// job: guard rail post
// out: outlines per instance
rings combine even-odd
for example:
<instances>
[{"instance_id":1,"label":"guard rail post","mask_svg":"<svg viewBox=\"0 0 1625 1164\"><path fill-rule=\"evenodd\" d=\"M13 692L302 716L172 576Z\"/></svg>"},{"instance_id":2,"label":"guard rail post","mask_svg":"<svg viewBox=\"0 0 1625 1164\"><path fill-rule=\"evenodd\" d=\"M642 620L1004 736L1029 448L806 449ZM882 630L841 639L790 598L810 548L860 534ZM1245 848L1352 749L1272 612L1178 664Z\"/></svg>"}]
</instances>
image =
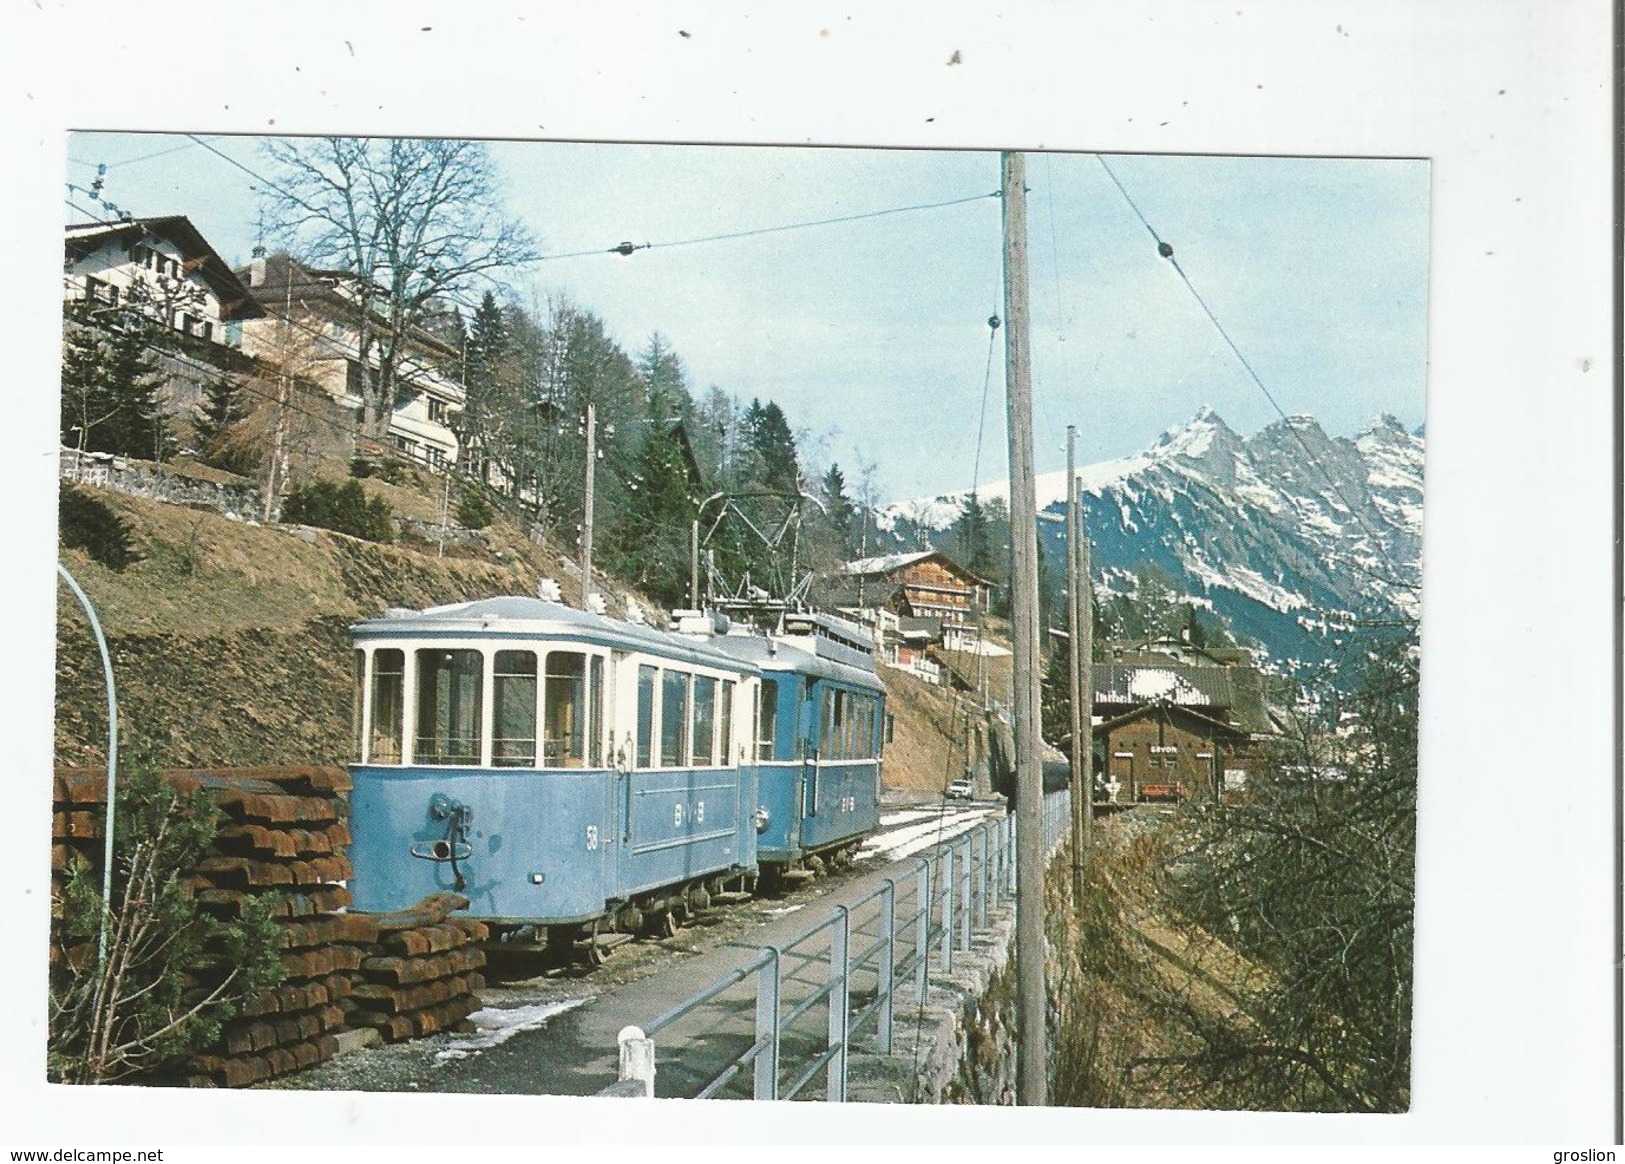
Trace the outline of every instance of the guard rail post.
<instances>
[{"instance_id":1,"label":"guard rail post","mask_svg":"<svg viewBox=\"0 0 1625 1164\"><path fill-rule=\"evenodd\" d=\"M971 945L971 932L974 912L973 887L973 861L974 853L972 839L968 834L964 842L964 854L957 863L961 887L959 916L960 926L959 948L968 951Z\"/></svg>"},{"instance_id":2,"label":"guard rail post","mask_svg":"<svg viewBox=\"0 0 1625 1164\"><path fill-rule=\"evenodd\" d=\"M844 1102L848 1053L849 989L848 947L850 926L850 913L845 905L837 905L830 941L830 971L828 1003L828 1044L832 1055L827 1068L825 1100L832 1102Z\"/></svg>"},{"instance_id":3,"label":"guard rail post","mask_svg":"<svg viewBox=\"0 0 1625 1164\"><path fill-rule=\"evenodd\" d=\"M1007 845L1007 852L1011 858L1007 862L1007 878L1006 882L1008 895L1014 896L1017 891L1017 862L1013 859L1016 852L1017 832L1015 815L1012 813L1006 817Z\"/></svg>"},{"instance_id":4,"label":"guard rail post","mask_svg":"<svg viewBox=\"0 0 1625 1164\"><path fill-rule=\"evenodd\" d=\"M977 828L974 839L979 843L981 856L976 868L976 895L978 903L977 918L978 927L985 929L988 923L988 887L989 837L985 823Z\"/></svg>"},{"instance_id":5,"label":"guard rail post","mask_svg":"<svg viewBox=\"0 0 1625 1164\"><path fill-rule=\"evenodd\" d=\"M778 1018L780 1007L780 951L775 947L765 947L771 951L769 962L757 972L757 991L755 1021L756 1045L761 1048L757 1053L754 1063L753 1099L758 1100L778 1100L780 1029Z\"/></svg>"},{"instance_id":6,"label":"guard rail post","mask_svg":"<svg viewBox=\"0 0 1625 1164\"><path fill-rule=\"evenodd\" d=\"M998 840L996 823L990 820L985 825L987 843L994 853L985 870L987 886L986 890L989 900L989 911L997 908L999 904L997 889L997 862Z\"/></svg>"},{"instance_id":7,"label":"guard rail post","mask_svg":"<svg viewBox=\"0 0 1625 1164\"><path fill-rule=\"evenodd\" d=\"M619 1081L640 1083L643 1089L641 1095L651 1098L654 1094L655 1066L655 1049L653 1039L646 1037L642 1028L630 1025L622 1028L618 1035L619 1055Z\"/></svg>"},{"instance_id":8,"label":"guard rail post","mask_svg":"<svg viewBox=\"0 0 1625 1164\"><path fill-rule=\"evenodd\" d=\"M990 871L990 888L995 906L1002 905L1002 874L1005 857L1002 822L996 820L990 821L990 835L994 848L994 858Z\"/></svg>"},{"instance_id":9,"label":"guard rail post","mask_svg":"<svg viewBox=\"0 0 1625 1164\"><path fill-rule=\"evenodd\" d=\"M922 857L917 863L916 871L915 924L915 986L918 998L923 1002L926 995L928 981L929 935L931 912L931 893L930 862Z\"/></svg>"},{"instance_id":10,"label":"guard rail post","mask_svg":"<svg viewBox=\"0 0 1625 1164\"><path fill-rule=\"evenodd\" d=\"M888 877L884 882L882 922L883 940L876 972L879 995L879 1010L877 1018L876 1049L879 1054L891 1053L894 1015L893 995L894 989L896 922L896 880Z\"/></svg>"},{"instance_id":11,"label":"guard rail post","mask_svg":"<svg viewBox=\"0 0 1625 1164\"><path fill-rule=\"evenodd\" d=\"M942 878L943 892L942 917L942 933L940 942L941 960L941 969L943 973L951 972L953 960L952 953L954 930L954 867L953 850L951 846L945 846L940 853L943 870Z\"/></svg>"}]
</instances>

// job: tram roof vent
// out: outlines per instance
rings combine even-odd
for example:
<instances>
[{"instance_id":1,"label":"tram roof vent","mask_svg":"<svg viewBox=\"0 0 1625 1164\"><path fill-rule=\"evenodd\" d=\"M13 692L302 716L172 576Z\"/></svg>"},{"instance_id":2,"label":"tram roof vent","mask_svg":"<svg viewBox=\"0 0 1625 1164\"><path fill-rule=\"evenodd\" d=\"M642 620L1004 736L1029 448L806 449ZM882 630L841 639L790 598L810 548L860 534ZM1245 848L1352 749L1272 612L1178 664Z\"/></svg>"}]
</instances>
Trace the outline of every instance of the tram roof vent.
<instances>
[{"instance_id":1,"label":"tram roof vent","mask_svg":"<svg viewBox=\"0 0 1625 1164\"><path fill-rule=\"evenodd\" d=\"M412 617L419 612L412 609L401 607L387 607L382 615L386 619L404 619Z\"/></svg>"}]
</instances>

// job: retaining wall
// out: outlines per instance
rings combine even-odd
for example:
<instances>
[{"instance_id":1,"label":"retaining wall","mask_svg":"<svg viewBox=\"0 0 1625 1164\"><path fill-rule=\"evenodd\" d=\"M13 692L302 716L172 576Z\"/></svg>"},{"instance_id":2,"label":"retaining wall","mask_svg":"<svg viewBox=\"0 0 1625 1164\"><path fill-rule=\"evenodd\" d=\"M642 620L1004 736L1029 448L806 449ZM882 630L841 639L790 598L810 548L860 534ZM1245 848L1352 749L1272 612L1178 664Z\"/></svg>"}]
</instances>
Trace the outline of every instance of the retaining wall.
<instances>
[{"instance_id":1,"label":"retaining wall","mask_svg":"<svg viewBox=\"0 0 1625 1164\"><path fill-rule=\"evenodd\" d=\"M989 911L989 927L974 932L970 950L955 952L951 971L931 974L923 1001L912 984L897 989L891 1055L853 1053L849 1063L847 1099L854 1102L943 1104L950 1103L1014 1105L1016 1094L1016 1026L1014 968L1015 908L1013 903Z\"/></svg>"}]
</instances>

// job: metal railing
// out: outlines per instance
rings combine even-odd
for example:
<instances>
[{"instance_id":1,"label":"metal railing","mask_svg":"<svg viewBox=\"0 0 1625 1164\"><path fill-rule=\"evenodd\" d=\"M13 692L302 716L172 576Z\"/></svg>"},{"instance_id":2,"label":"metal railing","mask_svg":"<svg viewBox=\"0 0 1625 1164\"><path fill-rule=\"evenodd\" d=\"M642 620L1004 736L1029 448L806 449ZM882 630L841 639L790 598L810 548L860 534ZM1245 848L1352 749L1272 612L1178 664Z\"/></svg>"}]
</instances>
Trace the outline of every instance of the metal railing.
<instances>
[{"instance_id":1,"label":"metal railing","mask_svg":"<svg viewBox=\"0 0 1625 1164\"><path fill-rule=\"evenodd\" d=\"M747 962L642 1027L630 1026L619 1032L621 1071L616 1093L654 1095L656 1037L676 1038L684 1053L661 1064L674 1092L699 1098L814 1099L845 1101L849 1056L855 1049L883 1055L892 1052L897 989L910 985L918 999L925 996L931 976L950 973L957 953L970 950L973 931L987 927L991 911L1015 897L1015 817L1010 815L982 821L914 859L912 874L888 877L856 900L835 906L831 915L781 945L760 946ZM1047 851L1053 853L1065 836L1071 819L1066 792L1046 796L1044 822Z\"/></svg>"}]
</instances>

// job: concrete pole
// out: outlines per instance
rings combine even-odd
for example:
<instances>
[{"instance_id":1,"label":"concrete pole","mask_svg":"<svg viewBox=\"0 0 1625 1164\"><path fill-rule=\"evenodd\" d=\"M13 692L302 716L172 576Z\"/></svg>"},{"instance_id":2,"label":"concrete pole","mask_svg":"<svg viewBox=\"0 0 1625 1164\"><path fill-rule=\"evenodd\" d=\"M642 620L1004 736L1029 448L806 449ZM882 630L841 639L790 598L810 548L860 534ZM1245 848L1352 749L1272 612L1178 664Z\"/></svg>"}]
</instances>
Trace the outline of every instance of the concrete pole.
<instances>
[{"instance_id":1,"label":"concrete pole","mask_svg":"<svg viewBox=\"0 0 1625 1164\"><path fill-rule=\"evenodd\" d=\"M1081 909L1084 890L1085 818L1093 813L1085 794L1084 759L1091 747L1086 721L1082 716L1083 657L1081 653L1081 624L1086 607L1081 603L1079 498L1075 464L1076 426L1069 425L1067 431L1067 503L1066 518L1067 548L1068 640L1070 691L1069 701L1071 822L1071 868L1074 909Z\"/></svg>"},{"instance_id":2,"label":"concrete pole","mask_svg":"<svg viewBox=\"0 0 1625 1164\"><path fill-rule=\"evenodd\" d=\"M584 494L584 505L581 544L581 608L587 610L589 596L591 592L592 546L594 511L594 493L596 458L596 423L595 406L589 402L586 413L586 464Z\"/></svg>"},{"instance_id":3,"label":"concrete pole","mask_svg":"<svg viewBox=\"0 0 1625 1164\"><path fill-rule=\"evenodd\" d=\"M1040 664L1038 611L1037 538L1031 403L1027 236L1023 154L1006 152L1002 158L1003 257L1005 293L1007 412L1012 552L1013 674L1012 691L1017 803L1017 991L1019 1021L1017 1093L1021 1105L1040 1106L1047 1104L1045 941L1044 899L1046 855L1040 745Z\"/></svg>"}]
</instances>

